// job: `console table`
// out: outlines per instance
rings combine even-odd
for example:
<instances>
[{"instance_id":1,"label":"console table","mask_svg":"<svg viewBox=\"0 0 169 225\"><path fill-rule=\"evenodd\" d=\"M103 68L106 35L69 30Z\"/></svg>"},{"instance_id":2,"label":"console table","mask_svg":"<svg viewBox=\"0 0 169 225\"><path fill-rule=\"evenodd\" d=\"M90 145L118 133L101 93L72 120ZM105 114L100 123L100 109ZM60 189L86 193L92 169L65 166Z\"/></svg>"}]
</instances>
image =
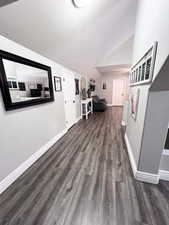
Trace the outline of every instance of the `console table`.
<instances>
[{"instance_id":1,"label":"console table","mask_svg":"<svg viewBox=\"0 0 169 225\"><path fill-rule=\"evenodd\" d=\"M93 113L93 102L92 98L88 98L84 100L81 100L81 113L83 117L84 115L87 120L88 118L89 113Z\"/></svg>"}]
</instances>

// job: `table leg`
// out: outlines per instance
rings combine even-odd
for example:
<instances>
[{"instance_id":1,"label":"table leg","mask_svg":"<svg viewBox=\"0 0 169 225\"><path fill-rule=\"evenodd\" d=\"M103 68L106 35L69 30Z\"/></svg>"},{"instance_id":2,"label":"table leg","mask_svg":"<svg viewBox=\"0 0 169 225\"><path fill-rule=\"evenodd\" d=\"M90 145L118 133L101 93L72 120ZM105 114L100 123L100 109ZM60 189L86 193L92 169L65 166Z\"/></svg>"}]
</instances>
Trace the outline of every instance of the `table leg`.
<instances>
[{"instance_id":1,"label":"table leg","mask_svg":"<svg viewBox=\"0 0 169 225\"><path fill-rule=\"evenodd\" d=\"M88 111L87 107L88 109L88 104L85 104L86 107L85 108L86 112L85 110L86 115L86 119L88 119Z\"/></svg>"},{"instance_id":2,"label":"table leg","mask_svg":"<svg viewBox=\"0 0 169 225\"><path fill-rule=\"evenodd\" d=\"M91 113L93 113L93 101L91 99Z\"/></svg>"}]
</instances>

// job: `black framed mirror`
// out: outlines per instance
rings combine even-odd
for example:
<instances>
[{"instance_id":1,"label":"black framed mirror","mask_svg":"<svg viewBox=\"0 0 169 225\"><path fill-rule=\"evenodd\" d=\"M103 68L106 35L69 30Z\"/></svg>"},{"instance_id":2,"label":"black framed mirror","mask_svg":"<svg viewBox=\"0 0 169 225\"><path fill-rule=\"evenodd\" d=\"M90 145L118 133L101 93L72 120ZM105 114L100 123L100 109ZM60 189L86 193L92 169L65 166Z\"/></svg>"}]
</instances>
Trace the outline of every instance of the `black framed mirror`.
<instances>
[{"instance_id":1,"label":"black framed mirror","mask_svg":"<svg viewBox=\"0 0 169 225\"><path fill-rule=\"evenodd\" d=\"M35 105L49 102L54 101L51 69L50 67L33 61L4 51L0 50L0 83L2 94L3 99L6 110L12 110L16 109Z\"/></svg>"}]
</instances>

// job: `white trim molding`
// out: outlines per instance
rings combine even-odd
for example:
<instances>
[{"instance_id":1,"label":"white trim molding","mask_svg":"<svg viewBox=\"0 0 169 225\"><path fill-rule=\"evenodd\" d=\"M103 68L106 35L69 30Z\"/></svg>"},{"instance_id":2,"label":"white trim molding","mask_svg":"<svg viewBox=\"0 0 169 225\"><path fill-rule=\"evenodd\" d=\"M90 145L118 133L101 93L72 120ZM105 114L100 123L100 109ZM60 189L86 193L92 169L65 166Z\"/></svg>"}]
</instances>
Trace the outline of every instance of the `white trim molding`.
<instances>
[{"instance_id":1,"label":"white trim molding","mask_svg":"<svg viewBox=\"0 0 169 225\"><path fill-rule=\"evenodd\" d=\"M78 116L80 117L75 118L74 122L68 125L67 126L67 130L71 129L74 125L82 119L82 116Z\"/></svg>"},{"instance_id":2,"label":"white trim molding","mask_svg":"<svg viewBox=\"0 0 169 225\"><path fill-rule=\"evenodd\" d=\"M125 121L122 120L121 124L122 126L126 126L126 125Z\"/></svg>"},{"instance_id":3,"label":"white trim molding","mask_svg":"<svg viewBox=\"0 0 169 225\"><path fill-rule=\"evenodd\" d=\"M107 104L108 107L112 107L114 105L112 104Z\"/></svg>"},{"instance_id":4,"label":"white trim molding","mask_svg":"<svg viewBox=\"0 0 169 225\"><path fill-rule=\"evenodd\" d=\"M65 129L49 141L36 152L32 155L24 162L17 168L6 177L0 182L0 195L3 192L14 182L29 168L44 154L62 137L66 134L68 130L66 129Z\"/></svg>"},{"instance_id":5,"label":"white trim molding","mask_svg":"<svg viewBox=\"0 0 169 225\"><path fill-rule=\"evenodd\" d=\"M159 172L160 176L161 181L162 180L169 181L169 171L164 170L160 170Z\"/></svg>"},{"instance_id":6,"label":"white trim molding","mask_svg":"<svg viewBox=\"0 0 169 225\"><path fill-rule=\"evenodd\" d=\"M168 149L164 149L163 151L163 155L168 156L169 156L169 150Z\"/></svg>"},{"instance_id":7,"label":"white trim molding","mask_svg":"<svg viewBox=\"0 0 169 225\"><path fill-rule=\"evenodd\" d=\"M129 157L130 162L132 169L134 177L135 177L137 170L137 168L135 160L133 155L131 146L128 138L126 132L125 135L125 140L126 144Z\"/></svg>"},{"instance_id":8,"label":"white trim molding","mask_svg":"<svg viewBox=\"0 0 169 225\"><path fill-rule=\"evenodd\" d=\"M154 184L158 184L159 183L160 175L158 174L154 174L141 171L137 171L135 177L137 180L145 182Z\"/></svg>"},{"instance_id":9,"label":"white trim molding","mask_svg":"<svg viewBox=\"0 0 169 225\"><path fill-rule=\"evenodd\" d=\"M136 179L140 181L150 183L157 184L159 183L160 175L158 174L154 174L141 171L137 170L137 166L134 158L133 153L129 140L127 136L127 134L125 134L125 140L130 161L133 173L133 174L135 178Z\"/></svg>"},{"instance_id":10,"label":"white trim molding","mask_svg":"<svg viewBox=\"0 0 169 225\"><path fill-rule=\"evenodd\" d=\"M82 115L80 116L75 119L75 123L79 122L82 118Z\"/></svg>"}]
</instances>

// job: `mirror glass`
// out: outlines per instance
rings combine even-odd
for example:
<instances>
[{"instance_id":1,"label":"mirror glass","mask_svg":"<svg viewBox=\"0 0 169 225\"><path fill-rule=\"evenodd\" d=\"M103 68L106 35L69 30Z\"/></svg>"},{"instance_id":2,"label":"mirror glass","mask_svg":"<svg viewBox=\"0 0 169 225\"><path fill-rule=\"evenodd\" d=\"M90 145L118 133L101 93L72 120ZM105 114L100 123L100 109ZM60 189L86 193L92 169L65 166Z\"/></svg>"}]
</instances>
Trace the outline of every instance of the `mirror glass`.
<instances>
[{"instance_id":1,"label":"mirror glass","mask_svg":"<svg viewBox=\"0 0 169 225\"><path fill-rule=\"evenodd\" d=\"M49 86L48 71L34 67L26 65L12 61L6 59L2 59L4 67L9 90L12 103L16 103L19 102L32 100L37 99L47 99L51 97L50 94Z\"/></svg>"}]
</instances>

